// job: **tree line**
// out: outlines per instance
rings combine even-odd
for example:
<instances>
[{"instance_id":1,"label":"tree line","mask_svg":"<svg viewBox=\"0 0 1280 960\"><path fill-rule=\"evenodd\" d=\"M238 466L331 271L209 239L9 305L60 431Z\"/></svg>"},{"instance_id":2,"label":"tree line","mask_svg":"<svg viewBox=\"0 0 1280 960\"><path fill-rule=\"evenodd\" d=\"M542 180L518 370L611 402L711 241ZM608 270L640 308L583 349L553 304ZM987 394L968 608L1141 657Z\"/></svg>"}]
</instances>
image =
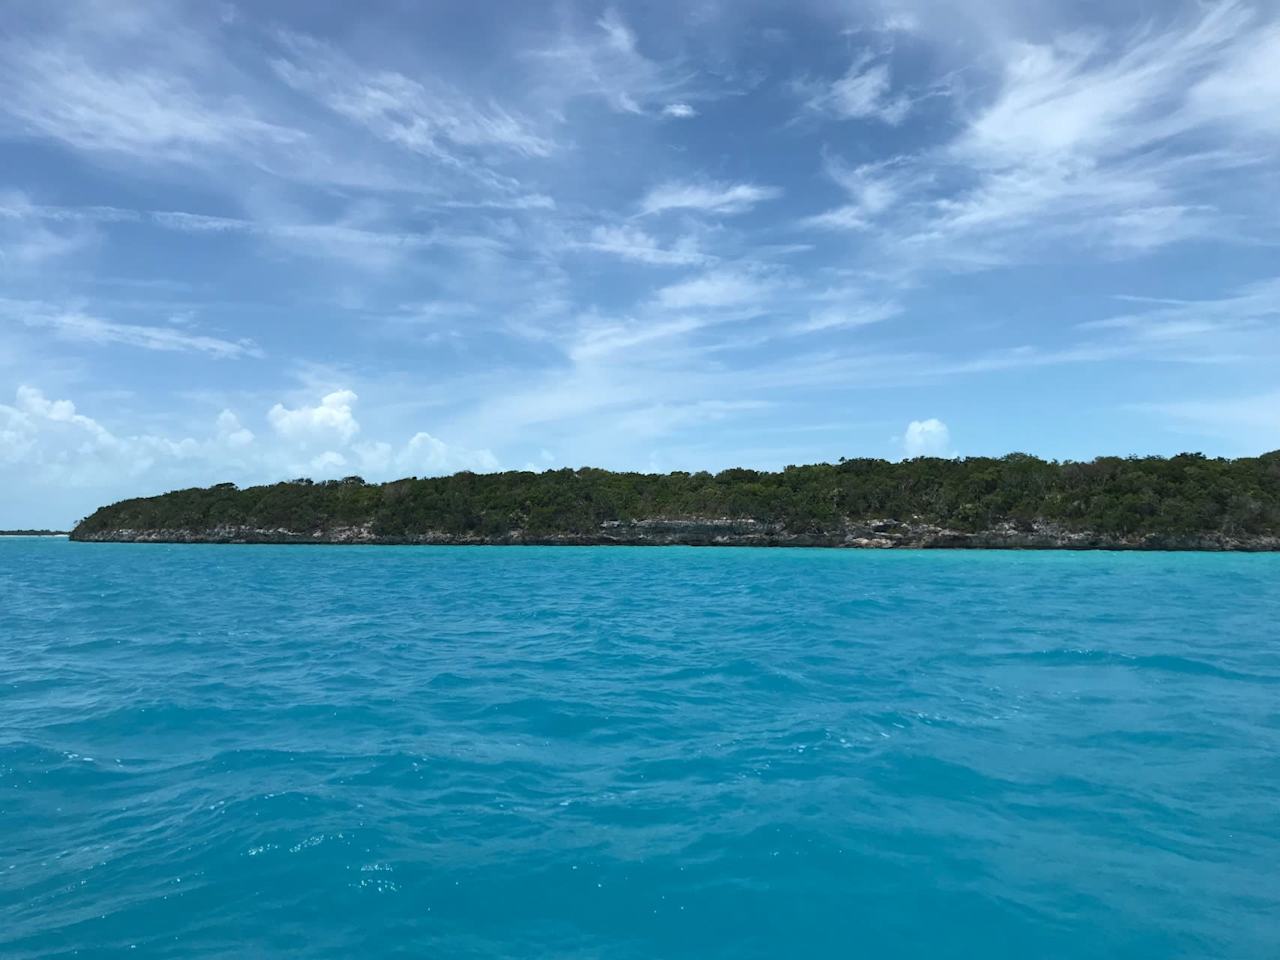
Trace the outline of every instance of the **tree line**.
<instances>
[{"instance_id":1,"label":"tree line","mask_svg":"<svg viewBox=\"0 0 1280 960\"><path fill-rule=\"evenodd\" d=\"M76 534L118 530L204 529L223 525L305 532L367 523L378 536L408 536L429 532L499 537L516 530L531 535L595 533L604 522L667 518L747 518L780 524L794 532L829 530L848 520L887 519L931 523L962 531L980 531L1005 522L1029 529L1038 522L1051 522L1067 530L1119 535L1221 533L1230 536L1280 534L1280 450L1257 458L1221 459L1190 453L1169 457L1101 457L1088 462L1048 461L1024 454L956 459L920 458L897 462L860 458L766 472L736 467L719 472L649 474L589 468L480 474L468 472L371 484L358 477L316 482L304 479L244 488L228 483L124 501L100 509L79 524Z\"/></svg>"}]
</instances>

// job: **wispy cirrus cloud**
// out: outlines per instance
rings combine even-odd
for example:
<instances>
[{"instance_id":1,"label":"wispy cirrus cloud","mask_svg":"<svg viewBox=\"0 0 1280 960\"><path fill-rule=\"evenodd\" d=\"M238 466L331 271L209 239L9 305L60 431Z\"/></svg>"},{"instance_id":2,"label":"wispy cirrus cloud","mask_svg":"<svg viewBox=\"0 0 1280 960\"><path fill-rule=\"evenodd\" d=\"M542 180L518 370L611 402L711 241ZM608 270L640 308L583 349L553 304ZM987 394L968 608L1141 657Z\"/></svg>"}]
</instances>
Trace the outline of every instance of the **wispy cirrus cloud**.
<instances>
[{"instance_id":1,"label":"wispy cirrus cloud","mask_svg":"<svg viewBox=\"0 0 1280 960\"><path fill-rule=\"evenodd\" d=\"M874 120L893 126L902 123L912 106L912 98L902 91L894 92L889 64L869 52L865 52L854 58L847 71L839 78L829 83L802 82L798 87L807 94L806 106L809 110L828 114L841 119Z\"/></svg>"},{"instance_id":2,"label":"wispy cirrus cloud","mask_svg":"<svg viewBox=\"0 0 1280 960\"><path fill-rule=\"evenodd\" d=\"M436 230L429 232L377 229L346 223L287 223L205 215L179 211L156 211L149 214L150 220L167 229L196 234L240 234L271 239L290 251L321 255L374 268L393 266L404 255L416 250L448 248L497 249L503 245L501 240L493 237Z\"/></svg>"},{"instance_id":3,"label":"wispy cirrus cloud","mask_svg":"<svg viewBox=\"0 0 1280 960\"><path fill-rule=\"evenodd\" d=\"M306 138L302 132L261 117L247 101L233 95L217 95L197 87L182 76L143 66L124 72L90 58L92 47L74 47L58 42L35 46L11 41L0 43L0 86L5 92L7 122L29 135L52 138L76 149L133 157L151 163L160 160L195 161L213 152L234 153L267 145L295 144Z\"/></svg>"},{"instance_id":4,"label":"wispy cirrus cloud","mask_svg":"<svg viewBox=\"0 0 1280 960\"><path fill-rule=\"evenodd\" d=\"M669 211L692 211L710 214L733 215L749 212L760 203L778 198L783 194L780 188L749 183L723 183L711 181L695 182L667 182L651 189L640 203L641 214L651 215Z\"/></svg>"},{"instance_id":5,"label":"wispy cirrus cloud","mask_svg":"<svg viewBox=\"0 0 1280 960\"><path fill-rule=\"evenodd\" d=\"M68 207L31 204L23 198L0 198L0 260L28 263L40 261L74 251L95 238L94 226L117 224L146 224L172 231L195 235L236 235L273 241L282 252L337 260L347 264L379 269L395 265L412 252L435 249L499 250L505 245L504 239L488 234L435 228L428 231L397 229L385 223L375 224L354 219L327 223L288 222L275 219L253 219L170 210L134 210L111 207ZM6 222L15 224L13 231L5 231ZM14 240L5 242L9 232Z\"/></svg>"},{"instance_id":6,"label":"wispy cirrus cloud","mask_svg":"<svg viewBox=\"0 0 1280 960\"><path fill-rule=\"evenodd\" d=\"M733 307L758 303L773 287L767 280L744 273L720 269L664 287L656 293L655 302L665 309L674 310Z\"/></svg>"},{"instance_id":7,"label":"wispy cirrus cloud","mask_svg":"<svg viewBox=\"0 0 1280 960\"><path fill-rule=\"evenodd\" d=\"M1134 409L1142 413L1156 415L1177 431L1198 433L1225 440L1250 454L1280 449L1280 390L1260 393L1151 402L1134 405Z\"/></svg>"},{"instance_id":8,"label":"wispy cirrus cloud","mask_svg":"<svg viewBox=\"0 0 1280 960\"><path fill-rule=\"evenodd\" d=\"M101 345L115 344L156 351L202 353L221 359L262 356L262 352L253 341L246 338L234 341L195 333L189 330L173 327L115 322L91 315L78 309L61 308L47 303L0 300L0 317L30 327L50 330L61 339Z\"/></svg>"},{"instance_id":9,"label":"wispy cirrus cloud","mask_svg":"<svg viewBox=\"0 0 1280 960\"><path fill-rule=\"evenodd\" d=\"M629 351L687 335L703 328L707 322L703 317L684 315L669 319L653 318L639 320L630 317L613 319L588 316L580 319L579 325L566 349L568 357L578 364L595 363L623 351Z\"/></svg>"},{"instance_id":10,"label":"wispy cirrus cloud","mask_svg":"<svg viewBox=\"0 0 1280 960\"><path fill-rule=\"evenodd\" d=\"M1266 162L1257 139L1277 132L1273 115L1258 100L1226 94L1239 81L1264 88L1275 80L1264 65L1267 51L1280 50L1280 34L1273 23L1260 24L1254 6L1225 1L1128 35L1069 33L1043 42L1005 41L996 50L1001 65L993 96L969 95L982 103L966 110L966 121L957 136L936 148L856 167L829 161L828 169L851 196L851 202L807 218L806 226L839 230L874 230L892 256L920 267L984 269L1036 256L1053 240L1073 237L1115 254L1142 252L1216 230L1225 212L1199 194L1206 174L1215 170L1231 174ZM1223 98L1229 109L1210 109L1211 90Z\"/></svg>"},{"instance_id":11,"label":"wispy cirrus cloud","mask_svg":"<svg viewBox=\"0 0 1280 960\"><path fill-rule=\"evenodd\" d=\"M297 33L281 33L282 54L271 61L278 76L292 88L316 99L329 109L391 143L428 156L461 165L460 151L493 148L528 157L547 157L557 145L534 121L490 100L473 99L439 79L421 80L383 68L363 68L330 44Z\"/></svg>"},{"instance_id":12,"label":"wispy cirrus cloud","mask_svg":"<svg viewBox=\"0 0 1280 960\"><path fill-rule=\"evenodd\" d=\"M867 302L852 296L839 302L820 306L811 311L807 319L797 323L790 330L795 333L813 333L867 326L884 322L902 314L905 308L893 301Z\"/></svg>"},{"instance_id":13,"label":"wispy cirrus cloud","mask_svg":"<svg viewBox=\"0 0 1280 960\"><path fill-rule=\"evenodd\" d=\"M829 154L824 157L823 167L825 174L848 195L848 202L822 213L805 218L800 225L835 231L857 231L871 229L876 218L903 202L914 202L930 184L933 173L901 159L875 162L852 166Z\"/></svg>"},{"instance_id":14,"label":"wispy cirrus cloud","mask_svg":"<svg viewBox=\"0 0 1280 960\"><path fill-rule=\"evenodd\" d=\"M110 6L75 2L41 7L38 16L24 16L34 5L17 4L9 12L30 29L8 32L0 40L0 132L59 143L98 161L114 164L125 158L151 168L165 164L200 166L291 152L310 138L300 126L279 115L259 94L261 87L230 58L218 55L219 30L202 13L186 18L175 8L126 0Z\"/></svg>"},{"instance_id":15,"label":"wispy cirrus cloud","mask_svg":"<svg viewBox=\"0 0 1280 960\"><path fill-rule=\"evenodd\" d=\"M663 112L674 107L678 111L667 116L691 116L680 108L689 106L678 99L691 84L690 70L677 63L670 63L646 56L641 50L637 34L617 9L609 8L585 30L567 26L554 41L530 51L526 56L544 67L540 82L544 99L563 102L582 97L602 99L615 113L642 114L659 107Z\"/></svg>"},{"instance_id":16,"label":"wispy cirrus cloud","mask_svg":"<svg viewBox=\"0 0 1280 960\"><path fill-rule=\"evenodd\" d=\"M96 240L97 232L92 218L66 217L32 203L25 194L13 190L0 193L0 268L32 269L82 250Z\"/></svg>"},{"instance_id":17,"label":"wispy cirrus cloud","mask_svg":"<svg viewBox=\"0 0 1280 960\"><path fill-rule=\"evenodd\" d=\"M0 38L0 137L55 143L104 169L164 170L176 183L188 179L237 199L279 191L283 184L376 191L422 192L422 185L407 176L395 161L324 128L278 80L254 67L267 40L239 18L218 18L215 8L179 8L137 0L125 0L109 6L85 0L52 6L42 5L27 31ZM246 59L236 47L251 42L260 53ZM13 13L21 19L21 2Z\"/></svg>"},{"instance_id":18,"label":"wispy cirrus cloud","mask_svg":"<svg viewBox=\"0 0 1280 960\"><path fill-rule=\"evenodd\" d=\"M1189 358L1211 359L1215 353L1237 349L1246 354L1254 352L1243 340L1271 337L1280 315L1280 277L1248 284L1226 296L1214 299L1170 301L1158 302L1145 311L1134 311L1080 324L1082 331L1114 333L1151 350L1176 351Z\"/></svg>"},{"instance_id":19,"label":"wispy cirrus cloud","mask_svg":"<svg viewBox=\"0 0 1280 960\"><path fill-rule=\"evenodd\" d=\"M576 247L611 255L634 262L665 266L680 266L701 264L713 259L700 250L694 237L684 236L665 248L654 236L636 227L624 225L601 225L592 229L588 240L575 243Z\"/></svg>"}]
</instances>

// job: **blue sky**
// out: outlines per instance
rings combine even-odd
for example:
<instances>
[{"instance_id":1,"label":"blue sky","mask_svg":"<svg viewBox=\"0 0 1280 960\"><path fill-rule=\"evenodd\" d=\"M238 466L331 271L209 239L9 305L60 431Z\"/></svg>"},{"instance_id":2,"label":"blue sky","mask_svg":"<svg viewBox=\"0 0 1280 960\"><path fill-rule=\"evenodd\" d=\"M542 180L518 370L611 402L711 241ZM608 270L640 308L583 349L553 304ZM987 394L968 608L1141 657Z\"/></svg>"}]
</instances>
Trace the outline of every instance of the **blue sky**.
<instances>
[{"instance_id":1,"label":"blue sky","mask_svg":"<svg viewBox=\"0 0 1280 960\"><path fill-rule=\"evenodd\" d=\"M46 2L8 0L0 55L0 526L71 523L103 502L190 485L360 474L369 479L475 470L593 465L650 470L772 467L852 456L973 455L1025 451L1056 458L1188 450L1239 456L1280 447L1280 5L1264 0L1045 3L1034 0L617 3Z\"/></svg>"}]
</instances>

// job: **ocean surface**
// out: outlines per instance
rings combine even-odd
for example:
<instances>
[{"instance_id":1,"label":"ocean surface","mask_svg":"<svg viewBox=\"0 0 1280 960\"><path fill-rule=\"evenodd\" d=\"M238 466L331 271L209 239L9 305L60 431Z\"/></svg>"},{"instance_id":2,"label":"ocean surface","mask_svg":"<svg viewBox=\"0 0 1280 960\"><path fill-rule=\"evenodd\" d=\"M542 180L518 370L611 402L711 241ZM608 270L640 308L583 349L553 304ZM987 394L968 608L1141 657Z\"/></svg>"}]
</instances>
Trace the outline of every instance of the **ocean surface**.
<instances>
[{"instance_id":1,"label":"ocean surface","mask_svg":"<svg viewBox=\"0 0 1280 960\"><path fill-rule=\"evenodd\" d=\"M440 548L115 545L0 539L0 958L64 957L851 958L1278 958L1280 954L1280 555L849 551L667 548Z\"/></svg>"}]
</instances>

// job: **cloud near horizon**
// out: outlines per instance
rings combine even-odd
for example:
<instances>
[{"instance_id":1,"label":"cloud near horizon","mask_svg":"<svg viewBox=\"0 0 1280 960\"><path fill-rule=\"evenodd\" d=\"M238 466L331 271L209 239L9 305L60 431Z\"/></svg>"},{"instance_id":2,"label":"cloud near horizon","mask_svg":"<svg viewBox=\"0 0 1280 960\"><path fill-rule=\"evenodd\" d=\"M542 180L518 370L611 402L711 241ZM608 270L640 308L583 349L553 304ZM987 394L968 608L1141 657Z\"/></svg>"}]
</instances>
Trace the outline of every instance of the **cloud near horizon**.
<instances>
[{"instance_id":1,"label":"cloud near horizon","mask_svg":"<svg viewBox=\"0 0 1280 960\"><path fill-rule=\"evenodd\" d=\"M300 476L326 480L360 472L372 481L441 474L463 470L492 471L500 465L491 451L454 446L422 430L398 444L380 440L357 440L361 428L353 413L359 397L351 390L334 390L312 403L289 408L279 402L255 419L225 408L201 430L179 437L154 434L121 435L79 410L70 399L49 399L40 388L24 384L17 389L13 404L0 403L0 471L20 472L34 483L109 490L120 496L155 494L171 488L215 482L264 483ZM247 418L270 426L260 434L244 424Z\"/></svg>"},{"instance_id":2,"label":"cloud near horizon","mask_svg":"<svg viewBox=\"0 0 1280 960\"><path fill-rule=\"evenodd\" d=\"M946 424L934 417L921 421L911 421L908 425L902 439L903 452L907 458L926 457L952 457L956 455L951 448L950 431Z\"/></svg>"}]
</instances>

